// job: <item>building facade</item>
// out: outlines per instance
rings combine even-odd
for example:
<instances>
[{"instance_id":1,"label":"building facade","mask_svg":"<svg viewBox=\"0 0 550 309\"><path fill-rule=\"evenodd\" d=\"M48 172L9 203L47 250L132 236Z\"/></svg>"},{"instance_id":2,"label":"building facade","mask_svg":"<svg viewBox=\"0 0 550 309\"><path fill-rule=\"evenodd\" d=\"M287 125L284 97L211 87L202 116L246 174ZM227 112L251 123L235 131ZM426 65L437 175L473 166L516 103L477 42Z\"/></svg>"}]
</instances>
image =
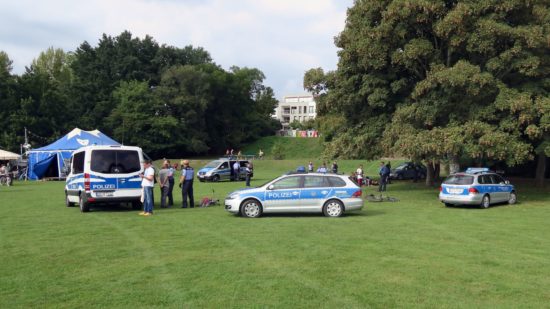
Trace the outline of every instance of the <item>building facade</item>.
<instances>
[{"instance_id":1,"label":"building facade","mask_svg":"<svg viewBox=\"0 0 550 309\"><path fill-rule=\"evenodd\" d=\"M298 96L285 96L282 101L280 101L273 114L273 118L278 119L281 123L284 130L291 128L289 125L294 121L304 122L305 121L315 119L316 115L316 103L312 95L300 95Z\"/></svg>"}]
</instances>

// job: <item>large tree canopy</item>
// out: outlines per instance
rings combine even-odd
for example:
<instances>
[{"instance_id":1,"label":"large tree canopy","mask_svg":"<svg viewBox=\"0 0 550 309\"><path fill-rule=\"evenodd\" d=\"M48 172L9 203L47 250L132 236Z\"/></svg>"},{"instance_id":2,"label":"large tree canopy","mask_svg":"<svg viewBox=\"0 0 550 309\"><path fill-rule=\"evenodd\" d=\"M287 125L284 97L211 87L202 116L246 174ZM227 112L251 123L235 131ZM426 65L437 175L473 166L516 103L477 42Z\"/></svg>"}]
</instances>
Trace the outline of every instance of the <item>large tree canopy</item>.
<instances>
[{"instance_id":1,"label":"large tree canopy","mask_svg":"<svg viewBox=\"0 0 550 309\"><path fill-rule=\"evenodd\" d=\"M462 158L472 159L481 163L490 160L500 160L512 165L531 159L536 155L544 158L548 154L549 128L548 119L550 84L550 11L548 1L499 0L427 1L386 0L360 0L349 9L345 30L334 40L340 49L337 71L326 73L319 69L312 69L304 76L304 87L319 96L321 119L332 120L332 125L323 126L328 143L327 155L371 158L381 155L405 155L417 160L425 160L431 168L434 162L445 160L455 162Z\"/></svg>"}]
</instances>

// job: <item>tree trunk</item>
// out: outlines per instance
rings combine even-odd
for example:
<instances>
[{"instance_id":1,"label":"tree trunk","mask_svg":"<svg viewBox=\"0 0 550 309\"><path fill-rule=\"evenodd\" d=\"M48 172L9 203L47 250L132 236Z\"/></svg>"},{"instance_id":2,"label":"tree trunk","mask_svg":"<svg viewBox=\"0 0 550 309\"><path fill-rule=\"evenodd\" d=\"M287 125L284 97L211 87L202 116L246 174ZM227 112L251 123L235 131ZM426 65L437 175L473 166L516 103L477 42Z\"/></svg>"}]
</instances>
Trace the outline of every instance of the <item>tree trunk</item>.
<instances>
[{"instance_id":1,"label":"tree trunk","mask_svg":"<svg viewBox=\"0 0 550 309\"><path fill-rule=\"evenodd\" d=\"M535 182L537 187L544 187L546 170L546 160L547 158L544 152L540 152L538 156L536 171Z\"/></svg>"},{"instance_id":2,"label":"tree trunk","mask_svg":"<svg viewBox=\"0 0 550 309\"><path fill-rule=\"evenodd\" d=\"M441 166L440 162L438 161L434 163L434 181L438 180L440 178Z\"/></svg>"},{"instance_id":3,"label":"tree trunk","mask_svg":"<svg viewBox=\"0 0 550 309\"><path fill-rule=\"evenodd\" d=\"M449 173L452 174L456 173L460 171L460 165L457 156L451 156L449 162Z\"/></svg>"},{"instance_id":4,"label":"tree trunk","mask_svg":"<svg viewBox=\"0 0 550 309\"><path fill-rule=\"evenodd\" d=\"M432 161L428 161L426 165L427 171L425 186L433 186L434 182L434 166Z\"/></svg>"}]
</instances>

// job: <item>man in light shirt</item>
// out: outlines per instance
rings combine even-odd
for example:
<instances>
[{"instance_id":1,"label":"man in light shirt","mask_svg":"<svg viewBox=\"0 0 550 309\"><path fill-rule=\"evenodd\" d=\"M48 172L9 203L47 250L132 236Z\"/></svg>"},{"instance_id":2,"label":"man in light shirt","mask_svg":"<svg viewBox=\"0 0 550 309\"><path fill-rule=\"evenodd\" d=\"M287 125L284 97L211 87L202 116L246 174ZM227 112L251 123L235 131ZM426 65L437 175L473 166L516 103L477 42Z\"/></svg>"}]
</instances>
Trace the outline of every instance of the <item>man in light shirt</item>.
<instances>
[{"instance_id":1,"label":"man in light shirt","mask_svg":"<svg viewBox=\"0 0 550 309\"><path fill-rule=\"evenodd\" d=\"M143 165L144 167L144 173L139 175L142 179L142 183L141 183L143 190L144 199L143 200L144 211L140 213L140 215L147 216L151 216L153 213L153 206L154 202L153 198L154 176L155 173L150 160L146 160Z\"/></svg>"},{"instance_id":2,"label":"man in light shirt","mask_svg":"<svg viewBox=\"0 0 550 309\"><path fill-rule=\"evenodd\" d=\"M357 181L360 187L361 186L363 185L363 179L364 177L363 166L361 165L357 168L356 173Z\"/></svg>"}]
</instances>

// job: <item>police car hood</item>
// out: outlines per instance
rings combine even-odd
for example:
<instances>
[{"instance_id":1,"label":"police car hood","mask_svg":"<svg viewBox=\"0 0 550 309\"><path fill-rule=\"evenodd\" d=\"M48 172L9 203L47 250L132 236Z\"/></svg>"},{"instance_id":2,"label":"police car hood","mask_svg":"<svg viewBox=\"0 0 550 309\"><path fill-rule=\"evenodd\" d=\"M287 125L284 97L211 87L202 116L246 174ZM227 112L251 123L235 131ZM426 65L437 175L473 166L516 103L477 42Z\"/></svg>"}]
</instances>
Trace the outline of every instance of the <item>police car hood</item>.
<instances>
[{"instance_id":1,"label":"police car hood","mask_svg":"<svg viewBox=\"0 0 550 309\"><path fill-rule=\"evenodd\" d=\"M202 172L206 173L210 171L215 169L216 168L205 167L201 169L197 172Z\"/></svg>"}]
</instances>

